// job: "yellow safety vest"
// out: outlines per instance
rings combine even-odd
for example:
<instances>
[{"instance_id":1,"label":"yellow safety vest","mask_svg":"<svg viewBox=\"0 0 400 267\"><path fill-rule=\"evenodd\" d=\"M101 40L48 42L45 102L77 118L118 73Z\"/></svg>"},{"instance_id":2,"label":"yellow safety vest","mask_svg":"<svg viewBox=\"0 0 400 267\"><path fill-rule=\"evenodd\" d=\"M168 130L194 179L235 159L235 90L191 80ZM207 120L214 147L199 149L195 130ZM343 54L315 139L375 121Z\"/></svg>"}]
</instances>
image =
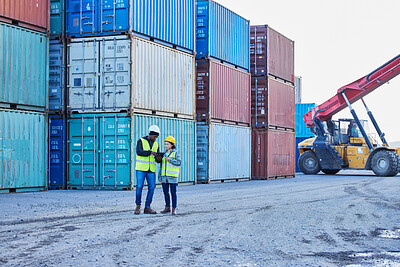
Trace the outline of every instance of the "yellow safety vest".
<instances>
[{"instance_id":1,"label":"yellow safety vest","mask_svg":"<svg viewBox=\"0 0 400 267\"><path fill-rule=\"evenodd\" d=\"M151 155L147 157L136 155L136 167L135 169L139 171L147 171L156 172L156 164L155 157ZM156 142L153 143L153 147L151 149L149 143L146 139L140 138L142 142L143 150L147 151L151 150L153 152L157 152L158 150L158 143Z\"/></svg>"},{"instance_id":2,"label":"yellow safety vest","mask_svg":"<svg viewBox=\"0 0 400 267\"><path fill-rule=\"evenodd\" d=\"M163 157L162 161L161 176L167 176L174 177L178 178L179 176L180 167L179 166L175 166L165 160L165 157ZM176 152L172 152L169 157L175 159L175 156Z\"/></svg>"}]
</instances>

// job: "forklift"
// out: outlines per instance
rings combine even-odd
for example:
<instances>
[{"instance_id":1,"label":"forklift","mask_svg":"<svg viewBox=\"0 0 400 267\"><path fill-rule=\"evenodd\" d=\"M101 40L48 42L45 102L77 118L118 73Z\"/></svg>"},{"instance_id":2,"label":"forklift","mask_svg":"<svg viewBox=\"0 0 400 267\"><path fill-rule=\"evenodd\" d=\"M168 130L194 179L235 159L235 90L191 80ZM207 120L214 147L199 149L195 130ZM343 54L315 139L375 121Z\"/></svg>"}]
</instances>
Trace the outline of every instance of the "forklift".
<instances>
[{"instance_id":1,"label":"forklift","mask_svg":"<svg viewBox=\"0 0 400 267\"><path fill-rule=\"evenodd\" d=\"M379 127L372 113L367 106L363 97L400 74L400 54L372 72L352 83L342 87L337 92L337 94L322 104L314 108L303 116L304 121L315 135L315 137L307 139L298 144L300 155L298 161L298 165L301 171L305 174L316 174L322 171L323 173L332 175L338 173L341 169L371 170L378 176L396 176L400 171L400 148L390 148L384 134ZM365 132L365 121L360 120L352 106L352 104L358 100L362 101L369 117L382 142L381 146ZM348 106L353 117L352 119L345 119L333 120L332 117Z\"/></svg>"}]
</instances>

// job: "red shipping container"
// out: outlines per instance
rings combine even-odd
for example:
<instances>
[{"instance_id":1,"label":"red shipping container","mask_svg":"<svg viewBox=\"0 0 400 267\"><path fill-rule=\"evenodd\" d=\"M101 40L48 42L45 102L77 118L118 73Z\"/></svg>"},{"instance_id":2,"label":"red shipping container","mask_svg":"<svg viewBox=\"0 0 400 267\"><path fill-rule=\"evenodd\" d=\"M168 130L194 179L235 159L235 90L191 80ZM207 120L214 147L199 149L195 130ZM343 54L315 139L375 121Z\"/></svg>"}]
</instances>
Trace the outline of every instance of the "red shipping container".
<instances>
[{"instance_id":1,"label":"red shipping container","mask_svg":"<svg viewBox=\"0 0 400 267\"><path fill-rule=\"evenodd\" d=\"M50 24L50 0L0 0L0 21L22 27L41 32L46 33L48 32Z\"/></svg>"},{"instance_id":2,"label":"red shipping container","mask_svg":"<svg viewBox=\"0 0 400 267\"><path fill-rule=\"evenodd\" d=\"M232 122L250 125L250 73L225 65L209 59L200 59L196 61L196 107L197 121L206 122L216 121L227 122Z\"/></svg>"},{"instance_id":3,"label":"red shipping container","mask_svg":"<svg viewBox=\"0 0 400 267\"><path fill-rule=\"evenodd\" d=\"M294 87L291 83L282 81L271 76L265 76L261 77L252 77L251 82L251 90L252 94L251 99L251 108L252 126L256 128L259 127L272 127L283 128L283 130L290 130L295 129L295 91Z\"/></svg>"},{"instance_id":4,"label":"red shipping container","mask_svg":"<svg viewBox=\"0 0 400 267\"><path fill-rule=\"evenodd\" d=\"M295 136L294 132L269 129L256 129L252 128L252 179L258 180L282 178L293 177L295 176L295 155L296 149Z\"/></svg>"},{"instance_id":5,"label":"red shipping container","mask_svg":"<svg viewBox=\"0 0 400 267\"><path fill-rule=\"evenodd\" d=\"M267 25L260 26L251 26L250 33L250 69L253 76L257 75L260 76L269 74L290 82L294 83L294 42Z\"/></svg>"}]
</instances>

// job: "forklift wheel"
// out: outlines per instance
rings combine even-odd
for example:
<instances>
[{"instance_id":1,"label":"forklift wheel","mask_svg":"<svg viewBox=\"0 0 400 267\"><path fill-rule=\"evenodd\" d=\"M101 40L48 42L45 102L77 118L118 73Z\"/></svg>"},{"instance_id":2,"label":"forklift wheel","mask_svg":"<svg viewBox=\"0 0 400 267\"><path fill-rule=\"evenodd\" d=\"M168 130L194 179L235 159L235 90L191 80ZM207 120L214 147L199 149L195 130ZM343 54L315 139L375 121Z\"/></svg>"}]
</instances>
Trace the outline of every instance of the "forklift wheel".
<instances>
[{"instance_id":1,"label":"forklift wheel","mask_svg":"<svg viewBox=\"0 0 400 267\"><path fill-rule=\"evenodd\" d=\"M397 159L397 173L395 175L399 174L400 172L400 156L395 152L393 152L395 156Z\"/></svg>"},{"instance_id":2,"label":"forklift wheel","mask_svg":"<svg viewBox=\"0 0 400 267\"><path fill-rule=\"evenodd\" d=\"M377 152L373 156L371 162L371 166L374 173L378 176L393 176L397 175L398 171L398 161L397 157L394 152L387 150L382 150Z\"/></svg>"},{"instance_id":3,"label":"forklift wheel","mask_svg":"<svg viewBox=\"0 0 400 267\"><path fill-rule=\"evenodd\" d=\"M302 154L300 156L298 160L298 165L301 171L305 174L317 174L320 170L320 166L318 160L315 155L313 151L309 150L310 151L306 151Z\"/></svg>"},{"instance_id":4,"label":"forklift wheel","mask_svg":"<svg viewBox=\"0 0 400 267\"><path fill-rule=\"evenodd\" d=\"M339 172L341 170L326 169L322 169L322 172L328 175L333 175Z\"/></svg>"}]
</instances>

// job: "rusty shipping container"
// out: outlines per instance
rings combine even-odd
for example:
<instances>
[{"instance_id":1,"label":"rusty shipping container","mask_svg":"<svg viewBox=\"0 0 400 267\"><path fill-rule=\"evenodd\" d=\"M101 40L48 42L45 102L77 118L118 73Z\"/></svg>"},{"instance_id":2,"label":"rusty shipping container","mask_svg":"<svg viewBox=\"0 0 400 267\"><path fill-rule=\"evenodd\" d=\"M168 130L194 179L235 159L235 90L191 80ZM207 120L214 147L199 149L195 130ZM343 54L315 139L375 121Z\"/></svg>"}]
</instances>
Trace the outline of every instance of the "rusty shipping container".
<instances>
[{"instance_id":1,"label":"rusty shipping container","mask_svg":"<svg viewBox=\"0 0 400 267\"><path fill-rule=\"evenodd\" d=\"M252 77L251 82L251 106L252 126L256 128L261 127L269 127L282 128L285 130L291 130L295 128L295 98L294 87L291 83L282 81L271 76L264 76L262 77Z\"/></svg>"},{"instance_id":2,"label":"rusty shipping container","mask_svg":"<svg viewBox=\"0 0 400 267\"><path fill-rule=\"evenodd\" d=\"M46 33L48 32L50 25L50 0L0 0L0 21L11 24L41 32Z\"/></svg>"},{"instance_id":3,"label":"rusty shipping container","mask_svg":"<svg viewBox=\"0 0 400 267\"><path fill-rule=\"evenodd\" d=\"M197 121L204 122L216 121L223 122L234 122L250 125L250 74L246 72L209 59L200 59L196 61L196 109Z\"/></svg>"},{"instance_id":4,"label":"rusty shipping container","mask_svg":"<svg viewBox=\"0 0 400 267\"><path fill-rule=\"evenodd\" d=\"M294 42L267 25L262 25L260 26L251 26L250 35L250 69L253 76L270 75L272 75L284 80L294 83Z\"/></svg>"},{"instance_id":5,"label":"rusty shipping container","mask_svg":"<svg viewBox=\"0 0 400 267\"><path fill-rule=\"evenodd\" d=\"M252 179L256 179L258 180L294 177L295 173L295 132L267 129L257 129L253 128L252 131Z\"/></svg>"}]
</instances>

